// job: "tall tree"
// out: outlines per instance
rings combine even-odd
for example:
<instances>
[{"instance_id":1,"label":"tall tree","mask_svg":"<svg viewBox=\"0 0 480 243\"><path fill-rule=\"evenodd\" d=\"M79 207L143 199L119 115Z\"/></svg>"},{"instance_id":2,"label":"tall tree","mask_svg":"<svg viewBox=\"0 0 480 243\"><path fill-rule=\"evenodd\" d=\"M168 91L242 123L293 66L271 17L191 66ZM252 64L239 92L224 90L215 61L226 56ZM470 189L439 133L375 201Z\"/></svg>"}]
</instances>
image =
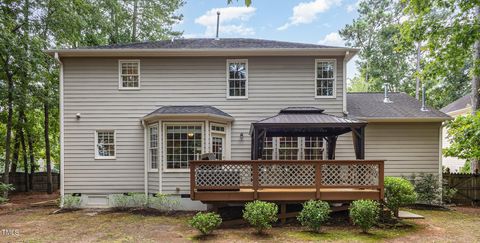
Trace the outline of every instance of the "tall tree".
<instances>
[{"instance_id":1,"label":"tall tree","mask_svg":"<svg viewBox=\"0 0 480 243\"><path fill-rule=\"evenodd\" d=\"M403 0L407 5L406 12L412 16L403 24L402 31L402 37L407 42L421 41L426 43L426 60L424 70L419 74L426 80L437 80L447 76L450 73L461 73L464 71L469 74L471 82L472 109L472 113L478 112L480 108L479 92L480 84L480 1L476 0L460 0L456 1L446 0ZM475 170L480 167L478 160L474 159L471 168Z\"/></svg>"},{"instance_id":2,"label":"tall tree","mask_svg":"<svg viewBox=\"0 0 480 243\"><path fill-rule=\"evenodd\" d=\"M359 3L359 17L353 20L353 24L348 24L340 31L340 35L345 39L347 45L360 48L359 55L360 59L357 63L361 76L356 82L364 82L368 91L378 91L382 90L383 84L389 82L391 89L402 91L409 93L413 93L415 89L415 84L413 80L414 70L414 66L413 62L416 51L415 45L411 45L406 48L397 48L400 32L400 28L403 15L403 5L397 1L381 0L364 0Z\"/></svg>"}]
</instances>

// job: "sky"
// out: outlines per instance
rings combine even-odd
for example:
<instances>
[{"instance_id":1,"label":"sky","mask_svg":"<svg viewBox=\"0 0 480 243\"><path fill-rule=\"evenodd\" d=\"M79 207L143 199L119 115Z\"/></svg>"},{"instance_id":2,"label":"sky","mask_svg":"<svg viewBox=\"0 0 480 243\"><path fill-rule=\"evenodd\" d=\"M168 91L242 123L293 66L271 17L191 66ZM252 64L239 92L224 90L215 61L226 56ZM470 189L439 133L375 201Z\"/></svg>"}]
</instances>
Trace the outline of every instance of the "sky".
<instances>
[{"instance_id":1,"label":"sky","mask_svg":"<svg viewBox=\"0 0 480 243\"><path fill-rule=\"evenodd\" d=\"M358 0L252 0L251 7L246 7L243 0L233 0L232 4L227 4L227 0L186 0L186 4L178 11L184 15L183 20L173 28L184 32L184 38L214 38L216 29L216 12L220 10L220 37L241 38L255 38L305 43L322 44L336 46L344 46L344 42L338 34L339 30L358 16L356 9ZM347 64L347 78L351 79L357 72L354 64L356 57Z\"/></svg>"}]
</instances>

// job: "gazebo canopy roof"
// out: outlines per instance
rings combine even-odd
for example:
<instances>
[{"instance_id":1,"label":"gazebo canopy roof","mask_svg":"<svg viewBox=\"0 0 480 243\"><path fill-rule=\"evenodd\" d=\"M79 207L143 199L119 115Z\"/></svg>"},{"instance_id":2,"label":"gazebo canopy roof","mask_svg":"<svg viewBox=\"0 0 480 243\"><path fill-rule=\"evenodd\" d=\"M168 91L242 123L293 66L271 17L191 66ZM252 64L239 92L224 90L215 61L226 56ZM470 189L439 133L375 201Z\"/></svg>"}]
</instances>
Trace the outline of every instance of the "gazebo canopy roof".
<instances>
[{"instance_id":1,"label":"gazebo canopy roof","mask_svg":"<svg viewBox=\"0 0 480 243\"><path fill-rule=\"evenodd\" d=\"M346 118L323 113L324 110L314 107L289 107L281 110L277 115L252 123L250 132L252 133L256 130L264 130L267 137L286 136L300 137L307 136L337 136L352 131L352 128L360 128L366 126L367 123L363 121Z\"/></svg>"}]
</instances>

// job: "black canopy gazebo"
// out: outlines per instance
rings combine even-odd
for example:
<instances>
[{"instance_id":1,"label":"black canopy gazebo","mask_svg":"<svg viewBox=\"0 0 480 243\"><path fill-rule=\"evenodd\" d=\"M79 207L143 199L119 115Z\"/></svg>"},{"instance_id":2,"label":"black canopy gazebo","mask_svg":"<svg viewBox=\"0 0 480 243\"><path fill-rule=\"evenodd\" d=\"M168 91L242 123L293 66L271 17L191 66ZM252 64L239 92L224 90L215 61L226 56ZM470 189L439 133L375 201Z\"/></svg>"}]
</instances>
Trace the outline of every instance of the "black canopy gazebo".
<instances>
[{"instance_id":1,"label":"black canopy gazebo","mask_svg":"<svg viewBox=\"0 0 480 243\"><path fill-rule=\"evenodd\" d=\"M263 151L264 142L266 137L324 137L327 143L327 158L331 160L335 159L335 149L338 136L352 131L352 136L356 159L365 159L365 134L364 130L367 123L363 121L345 118L323 113L324 110L313 107L290 107L281 110L277 115L252 123L250 133L252 138L251 147L251 159L256 160L261 159Z\"/></svg>"}]
</instances>

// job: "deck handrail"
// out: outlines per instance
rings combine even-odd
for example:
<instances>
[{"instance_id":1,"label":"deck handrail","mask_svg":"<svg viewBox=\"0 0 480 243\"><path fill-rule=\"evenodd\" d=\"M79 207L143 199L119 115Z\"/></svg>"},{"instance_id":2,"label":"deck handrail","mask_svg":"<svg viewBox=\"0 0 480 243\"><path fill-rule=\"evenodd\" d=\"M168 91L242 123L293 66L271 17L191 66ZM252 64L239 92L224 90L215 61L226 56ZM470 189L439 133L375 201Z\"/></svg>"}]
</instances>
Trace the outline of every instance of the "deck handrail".
<instances>
[{"instance_id":1,"label":"deck handrail","mask_svg":"<svg viewBox=\"0 0 480 243\"><path fill-rule=\"evenodd\" d=\"M384 160L197 160L193 161L189 161L190 169L190 182L191 198L194 199L195 192L199 190L220 190L252 189L256 199L259 190L267 188L315 188L317 200L320 198L320 190L328 188L340 188L373 189L378 190L381 199L384 194Z\"/></svg>"}]
</instances>

